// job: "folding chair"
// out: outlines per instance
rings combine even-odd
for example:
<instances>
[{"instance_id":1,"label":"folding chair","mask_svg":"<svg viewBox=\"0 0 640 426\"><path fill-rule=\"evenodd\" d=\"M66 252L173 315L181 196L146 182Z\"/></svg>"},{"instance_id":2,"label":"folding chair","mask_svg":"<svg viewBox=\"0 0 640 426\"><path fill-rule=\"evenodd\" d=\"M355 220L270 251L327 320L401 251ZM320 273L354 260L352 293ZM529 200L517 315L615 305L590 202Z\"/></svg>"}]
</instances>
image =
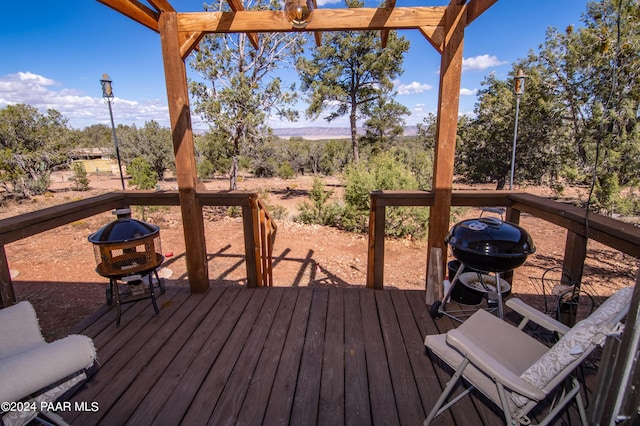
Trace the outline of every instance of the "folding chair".
<instances>
[{"instance_id":1,"label":"folding chair","mask_svg":"<svg viewBox=\"0 0 640 426\"><path fill-rule=\"evenodd\" d=\"M562 389L555 404L539 424L548 424L575 398L582 423L587 424L578 380L571 374L596 347L603 344L607 335L620 333L622 327L619 323L627 314L634 287L627 287L614 294L587 318L570 328L532 308L514 297L507 302L507 306L522 315L523 319L517 327L482 310L476 312L459 327L444 334L426 336L424 345L455 370L453 375L424 423L428 426L434 418L448 409L475 388L501 409L507 424L531 424L528 414L557 389ZM522 330L530 320L562 336L551 348L546 346ZM447 402L449 396L461 377L470 385L464 391Z\"/></svg>"},{"instance_id":2,"label":"folding chair","mask_svg":"<svg viewBox=\"0 0 640 426\"><path fill-rule=\"evenodd\" d=\"M24 301L0 310L0 402L5 403L0 411L0 425L22 425L28 423L37 416L44 416L55 424L65 424L63 420L53 412L48 411L48 407L75 386L81 384L86 378L86 370L93 366L96 358L96 352L92 341L89 337L80 335L71 335L47 344L41 333L35 310L29 302Z\"/></svg>"}]
</instances>

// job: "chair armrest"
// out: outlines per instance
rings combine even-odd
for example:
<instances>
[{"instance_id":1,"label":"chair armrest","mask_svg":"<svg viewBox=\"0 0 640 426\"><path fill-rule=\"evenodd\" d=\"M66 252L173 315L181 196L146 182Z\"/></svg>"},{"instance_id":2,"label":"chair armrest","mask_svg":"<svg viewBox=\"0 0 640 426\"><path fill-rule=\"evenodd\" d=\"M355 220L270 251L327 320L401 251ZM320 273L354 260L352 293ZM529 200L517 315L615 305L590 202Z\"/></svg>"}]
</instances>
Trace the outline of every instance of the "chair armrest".
<instances>
[{"instance_id":1,"label":"chair armrest","mask_svg":"<svg viewBox=\"0 0 640 426\"><path fill-rule=\"evenodd\" d=\"M465 336L465 335L456 328L447 332L447 343L451 345L465 357L479 370L496 381L503 384L507 388L530 399L537 401L543 400L546 396L544 392L532 384L524 380L518 375L513 373L498 362L491 356Z\"/></svg>"},{"instance_id":2,"label":"chair armrest","mask_svg":"<svg viewBox=\"0 0 640 426\"><path fill-rule=\"evenodd\" d=\"M559 333L562 335L566 334L570 329L568 326L539 311L528 305L518 298L511 298L506 301L505 305L523 317L523 319L519 325L518 328L522 329L528 321L532 321L550 331L554 331Z\"/></svg>"},{"instance_id":3,"label":"chair armrest","mask_svg":"<svg viewBox=\"0 0 640 426\"><path fill-rule=\"evenodd\" d=\"M31 394L81 370L91 367L96 359L96 352L92 341L89 337L81 335L71 335L48 344L41 345L31 350L3 359L0 365L0 392L0 402L18 401Z\"/></svg>"}]
</instances>

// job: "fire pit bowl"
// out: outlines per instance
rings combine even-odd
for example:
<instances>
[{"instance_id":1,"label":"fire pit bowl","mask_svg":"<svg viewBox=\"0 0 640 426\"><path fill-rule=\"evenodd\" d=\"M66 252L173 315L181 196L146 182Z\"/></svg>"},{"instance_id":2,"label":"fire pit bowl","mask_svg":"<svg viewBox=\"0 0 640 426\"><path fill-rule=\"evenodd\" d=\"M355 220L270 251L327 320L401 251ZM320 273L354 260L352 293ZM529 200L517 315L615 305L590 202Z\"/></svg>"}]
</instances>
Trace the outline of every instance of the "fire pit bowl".
<instances>
[{"instance_id":1,"label":"fire pit bowl","mask_svg":"<svg viewBox=\"0 0 640 426\"><path fill-rule=\"evenodd\" d=\"M90 235L88 239L94 246L97 273L104 277L115 278L153 270L160 266L163 260L159 228L154 225L131 218L129 209L121 209L114 212L117 216L116 220L111 222L96 232Z\"/></svg>"}]
</instances>

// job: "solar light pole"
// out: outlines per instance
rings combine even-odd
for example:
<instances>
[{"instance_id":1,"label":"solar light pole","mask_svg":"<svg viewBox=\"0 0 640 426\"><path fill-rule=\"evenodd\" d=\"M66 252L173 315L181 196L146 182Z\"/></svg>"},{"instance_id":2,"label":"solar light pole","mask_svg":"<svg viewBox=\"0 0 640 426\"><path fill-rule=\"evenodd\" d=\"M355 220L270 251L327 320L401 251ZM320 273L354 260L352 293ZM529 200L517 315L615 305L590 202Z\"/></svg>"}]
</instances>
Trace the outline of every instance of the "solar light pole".
<instances>
[{"instance_id":1,"label":"solar light pole","mask_svg":"<svg viewBox=\"0 0 640 426\"><path fill-rule=\"evenodd\" d=\"M115 147L116 154L119 170L122 190L125 190L125 187L123 174L118 144L112 110L111 102L114 96L112 90L112 81L106 73L105 73L100 81L102 88L102 96L107 102L109 109L112 131Z\"/></svg>"},{"instance_id":2,"label":"solar light pole","mask_svg":"<svg viewBox=\"0 0 640 426\"><path fill-rule=\"evenodd\" d=\"M525 78L527 77L524 73L522 69L519 69L514 79L514 92L516 96L516 107L515 120L514 133L512 153L511 164L511 168L509 190L513 190L513 185L515 166L516 149L517 141L518 124L519 112L519 107L521 95L523 95L525 90Z\"/></svg>"}]
</instances>

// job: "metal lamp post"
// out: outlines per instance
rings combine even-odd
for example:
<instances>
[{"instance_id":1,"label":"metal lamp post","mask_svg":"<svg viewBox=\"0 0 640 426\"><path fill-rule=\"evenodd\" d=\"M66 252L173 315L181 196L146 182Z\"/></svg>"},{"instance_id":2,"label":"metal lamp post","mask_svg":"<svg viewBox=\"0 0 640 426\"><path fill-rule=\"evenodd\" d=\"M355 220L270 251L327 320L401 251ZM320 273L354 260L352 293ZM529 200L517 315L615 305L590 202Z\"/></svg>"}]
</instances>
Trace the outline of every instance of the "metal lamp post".
<instances>
[{"instance_id":1,"label":"metal lamp post","mask_svg":"<svg viewBox=\"0 0 640 426\"><path fill-rule=\"evenodd\" d=\"M116 154L119 170L122 190L125 190L125 187L123 174L118 144L112 110L111 102L114 96L112 90L112 81L107 74L103 74L102 80L100 80L102 88L102 95L106 100L108 104L109 110L113 136L115 147Z\"/></svg>"},{"instance_id":2,"label":"metal lamp post","mask_svg":"<svg viewBox=\"0 0 640 426\"><path fill-rule=\"evenodd\" d=\"M517 141L518 123L519 111L519 107L521 95L523 95L525 90L525 78L527 77L524 73L522 69L519 69L514 79L514 92L516 96L516 107L515 120L514 133L512 153L511 164L511 168L509 190L513 190L513 185L515 166L516 149Z\"/></svg>"}]
</instances>

